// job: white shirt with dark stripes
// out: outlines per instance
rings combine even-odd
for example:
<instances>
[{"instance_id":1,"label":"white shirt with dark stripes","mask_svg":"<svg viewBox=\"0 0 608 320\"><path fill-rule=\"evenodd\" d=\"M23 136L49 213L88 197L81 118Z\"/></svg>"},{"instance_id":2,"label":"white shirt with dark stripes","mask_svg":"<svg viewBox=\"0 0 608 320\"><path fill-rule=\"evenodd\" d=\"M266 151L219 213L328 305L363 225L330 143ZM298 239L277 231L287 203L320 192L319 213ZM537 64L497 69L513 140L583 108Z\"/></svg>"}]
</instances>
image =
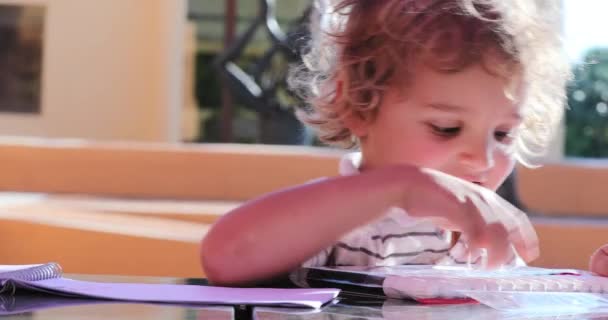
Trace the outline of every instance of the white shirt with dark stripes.
<instances>
[{"instance_id":1,"label":"white shirt with dark stripes","mask_svg":"<svg viewBox=\"0 0 608 320\"><path fill-rule=\"evenodd\" d=\"M479 263L480 257L469 257L465 245L466 241L460 240L452 247L452 235L450 231L439 228L429 221L414 219L408 216L406 212L400 208L393 207L381 218L374 222L356 229L352 231L332 246L324 250L304 263L303 267L328 266L383 266L417 264L439 264L446 265L472 263ZM361 157L360 153L346 154L341 160L339 169L340 175L350 175L359 173L358 169ZM512 249L513 254L512 265L526 265Z\"/></svg>"}]
</instances>

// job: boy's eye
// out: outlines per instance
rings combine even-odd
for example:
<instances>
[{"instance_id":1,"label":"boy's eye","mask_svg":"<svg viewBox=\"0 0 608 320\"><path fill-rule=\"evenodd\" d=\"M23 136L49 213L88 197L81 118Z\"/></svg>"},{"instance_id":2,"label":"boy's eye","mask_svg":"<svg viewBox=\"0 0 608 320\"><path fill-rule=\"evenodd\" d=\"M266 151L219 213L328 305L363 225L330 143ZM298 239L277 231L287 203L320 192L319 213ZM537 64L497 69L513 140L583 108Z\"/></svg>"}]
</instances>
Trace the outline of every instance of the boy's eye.
<instances>
[{"instance_id":1,"label":"boy's eye","mask_svg":"<svg viewBox=\"0 0 608 320\"><path fill-rule=\"evenodd\" d=\"M461 127L457 126L449 126L447 127L430 124L430 126L434 134L444 137L452 137L457 135L460 133Z\"/></svg>"},{"instance_id":2,"label":"boy's eye","mask_svg":"<svg viewBox=\"0 0 608 320\"><path fill-rule=\"evenodd\" d=\"M500 142L502 143L509 144L513 141L513 136L511 132L509 131L496 131L495 134L495 139Z\"/></svg>"}]
</instances>

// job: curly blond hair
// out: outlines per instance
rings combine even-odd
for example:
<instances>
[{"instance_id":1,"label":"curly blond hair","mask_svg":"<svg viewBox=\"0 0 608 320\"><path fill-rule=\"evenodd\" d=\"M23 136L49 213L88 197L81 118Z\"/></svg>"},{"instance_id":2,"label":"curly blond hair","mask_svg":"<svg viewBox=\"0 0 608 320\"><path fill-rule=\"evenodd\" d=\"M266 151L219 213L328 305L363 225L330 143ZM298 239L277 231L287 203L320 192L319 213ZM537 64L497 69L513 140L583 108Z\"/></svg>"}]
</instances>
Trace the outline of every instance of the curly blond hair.
<instances>
[{"instance_id":1,"label":"curly blond hair","mask_svg":"<svg viewBox=\"0 0 608 320\"><path fill-rule=\"evenodd\" d=\"M479 62L490 72L511 78L514 74L505 74L504 70L518 70L527 87L522 110L524 120L514 143L517 156L523 163L544 153L564 113L565 85L570 76L570 69L563 53L560 33L560 4L553 0L316 0L310 24L311 37L301 65L292 68L289 79L290 87L303 98L306 104L298 113L299 119L315 129L320 140L328 144L346 147L357 147L358 141L344 124L344 118L354 115L368 121L372 121L387 89L396 84L408 84L412 79L412 64L420 60L440 72L457 72ZM503 65L485 61L489 52L498 53Z\"/></svg>"}]
</instances>

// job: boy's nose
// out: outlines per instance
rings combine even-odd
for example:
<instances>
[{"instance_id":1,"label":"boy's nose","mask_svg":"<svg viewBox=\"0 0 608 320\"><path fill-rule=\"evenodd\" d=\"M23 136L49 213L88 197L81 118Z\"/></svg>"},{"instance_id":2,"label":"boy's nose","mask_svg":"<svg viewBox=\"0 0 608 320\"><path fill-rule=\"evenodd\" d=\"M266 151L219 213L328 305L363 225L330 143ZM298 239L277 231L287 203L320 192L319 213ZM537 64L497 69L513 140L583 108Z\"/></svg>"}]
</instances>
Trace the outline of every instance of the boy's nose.
<instances>
[{"instance_id":1,"label":"boy's nose","mask_svg":"<svg viewBox=\"0 0 608 320\"><path fill-rule=\"evenodd\" d=\"M461 160L467 169L472 170L477 172L487 170L491 168L495 165L494 156L494 151L491 143L485 142L483 143L476 143L468 144L465 148L461 155Z\"/></svg>"}]
</instances>

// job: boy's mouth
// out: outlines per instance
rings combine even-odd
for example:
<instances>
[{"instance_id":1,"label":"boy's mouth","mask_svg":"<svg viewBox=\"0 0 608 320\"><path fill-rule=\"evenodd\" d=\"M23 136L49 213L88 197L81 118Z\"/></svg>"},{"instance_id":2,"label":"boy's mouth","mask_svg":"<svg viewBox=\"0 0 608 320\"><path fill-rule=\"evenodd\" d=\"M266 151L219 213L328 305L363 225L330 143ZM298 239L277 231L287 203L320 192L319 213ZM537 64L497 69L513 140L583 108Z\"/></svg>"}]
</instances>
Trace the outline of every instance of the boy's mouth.
<instances>
[{"instance_id":1,"label":"boy's mouth","mask_svg":"<svg viewBox=\"0 0 608 320\"><path fill-rule=\"evenodd\" d=\"M483 187L484 185L485 187L486 179L484 176L482 176L474 174L467 174L469 175L465 175L459 176L460 178L469 182Z\"/></svg>"}]
</instances>

